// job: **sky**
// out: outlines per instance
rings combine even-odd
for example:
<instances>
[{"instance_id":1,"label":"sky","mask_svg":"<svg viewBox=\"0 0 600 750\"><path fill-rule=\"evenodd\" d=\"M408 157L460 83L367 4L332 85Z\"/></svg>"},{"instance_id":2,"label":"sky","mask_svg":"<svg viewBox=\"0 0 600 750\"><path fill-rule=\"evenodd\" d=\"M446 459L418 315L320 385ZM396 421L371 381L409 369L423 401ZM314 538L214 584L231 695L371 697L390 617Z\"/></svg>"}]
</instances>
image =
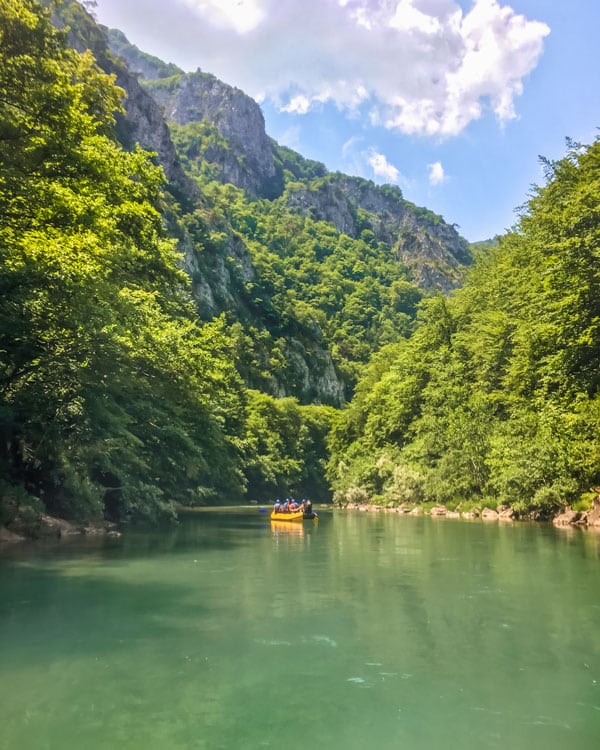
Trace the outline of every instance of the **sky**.
<instances>
[{"instance_id":1,"label":"sky","mask_svg":"<svg viewBox=\"0 0 600 750\"><path fill-rule=\"evenodd\" d=\"M503 233L516 223L518 207L525 203L533 185L545 182L538 156L559 160L566 152L566 137L585 144L596 139L600 125L600 43L600 0L97 0L93 13L100 23L120 30L139 48L187 71L201 69L246 92L261 104L268 134L278 142L325 164L328 169L400 186L406 199L439 213L472 243Z\"/></svg>"}]
</instances>

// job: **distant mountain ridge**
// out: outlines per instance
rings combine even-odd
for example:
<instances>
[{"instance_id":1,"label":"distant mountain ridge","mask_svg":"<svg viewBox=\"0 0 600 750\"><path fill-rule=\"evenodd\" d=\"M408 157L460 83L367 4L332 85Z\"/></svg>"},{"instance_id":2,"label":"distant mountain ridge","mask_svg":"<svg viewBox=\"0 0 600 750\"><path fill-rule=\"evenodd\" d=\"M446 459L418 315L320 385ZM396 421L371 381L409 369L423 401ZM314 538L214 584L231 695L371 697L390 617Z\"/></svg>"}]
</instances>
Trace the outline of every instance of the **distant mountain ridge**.
<instances>
[{"instance_id":1,"label":"distant mountain ridge","mask_svg":"<svg viewBox=\"0 0 600 750\"><path fill-rule=\"evenodd\" d=\"M153 79L166 78L185 72L173 63L166 63L154 56L144 52L130 42L122 31L115 29L108 29L105 34L111 50L125 61L129 70L134 74L146 79Z\"/></svg>"},{"instance_id":2,"label":"distant mountain ridge","mask_svg":"<svg viewBox=\"0 0 600 750\"><path fill-rule=\"evenodd\" d=\"M205 72L187 73L132 46L121 32L98 26L82 6L72 0L54 10L56 25L68 26L70 43L78 50L91 49L100 66L125 90L124 115L118 117L117 136L127 149L137 144L156 152L176 203L164 205L165 223L171 236L177 239L201 318L209 319L223 312L231 323L240 324L245 338L240 348L240 371L248 385L278 396L294 395L301 401L341 405L350 395L360 367L379 346L409 333L421 293L408 279L426 292L447 292L459 285L470 259L468 243L442 218L405 200L397 187L379 186L368 180L328 172L325 166L276 143L267 133L260 106L242 91ZM244 191L246 203L235 193L218 195L210 181ZM315 246L314 261L305 253Z\"/></svg>"},{"instance_id":3,"label":"distant mountain ridge","mask_svg":"<svg viewBox=\"0 0 600 750\"><path fill-rule=\"evenodd\" d=\"M403 199L401 191L390 186L380 187L367 180L340 174L331 175L324 165L307 160L288 149L284 149L266 135L264 118L259 105L242 91L205 72L185 73L180 69L143 52L129 42L122 32L112 29L106 33L111 51L123 58L131 70L139 74L142 84L160 106L166 121L184 126L198 121L212 125L225 142L207 144L202 156L215 167L214 178L242 188L254 197L272 199L281 196L285 190L284 170L290 166L289 156L293 154L295 166L308 162L309 170L288 171L288 177L310 184L289 190L288 205L294 210L332 223L341 232L357 238L365 228L365 220L376 239L390 244L401 261L405 263L417 283L425 288L447 291L461 283L462 267L471 261L468 243L440 217ZM330 180L314 185L312 179L328 175ZM357 220L358 209L371 215Z\"/></svg>"}]
</instances>

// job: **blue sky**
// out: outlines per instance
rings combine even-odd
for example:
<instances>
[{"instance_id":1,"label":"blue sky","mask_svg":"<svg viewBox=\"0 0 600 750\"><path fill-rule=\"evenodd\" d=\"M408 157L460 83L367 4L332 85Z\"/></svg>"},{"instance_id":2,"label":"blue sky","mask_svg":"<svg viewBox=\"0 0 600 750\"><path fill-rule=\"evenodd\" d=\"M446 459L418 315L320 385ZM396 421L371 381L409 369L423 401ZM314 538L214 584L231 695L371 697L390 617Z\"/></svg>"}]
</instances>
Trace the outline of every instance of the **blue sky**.
<instances>
[{"instance_id":1,"label":"blue sky","mask_svg":"<svg viewBox=\"0 0 600 750\"><path fill-rule=\"evenodd\" d=\"M472 242L506 231L516 220L515 209L526 200L532 183L543 182L538 154L555 160L565 153L565 137L590 144L600 128L600 43L600 4L599 0L301 0L98 0L94 13L101 23L122 30L137 47L190 71L200 68L240 88L261 103L268 133L279 142L325 164L327 168L399 185L406 199L440 213Z\"/></svg>"}]
</instances>

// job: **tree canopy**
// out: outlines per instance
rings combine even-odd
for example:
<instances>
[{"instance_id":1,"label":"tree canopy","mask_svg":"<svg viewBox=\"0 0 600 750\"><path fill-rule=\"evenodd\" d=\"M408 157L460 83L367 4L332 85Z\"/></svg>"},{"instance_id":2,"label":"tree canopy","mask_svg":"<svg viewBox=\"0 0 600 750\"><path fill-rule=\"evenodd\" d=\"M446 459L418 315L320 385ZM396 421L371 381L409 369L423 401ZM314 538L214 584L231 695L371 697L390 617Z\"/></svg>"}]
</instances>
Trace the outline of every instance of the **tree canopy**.
<instances>
[{"instance_id":1,"label":"tree canopy","mask_svg":"<svg viewBox=\"0 0 600 750\"><path fill-rule=\"evenodd\" d=\"M585 502L586 493L600 481L599 397L600 371L600 140L587 147L570 144L567 155L557 162L544 161L547 183L534 188L514 230L480 256L467 284L450 299L439 297L422 303L418 328L410 340L389 348L374 359L357 386L355 399L341 416L333 433L330 475L341 501L354 496L374 497L384 502L424 501L449 503L508 503L521 513L551 514L567 503Z\"/></svg>"},{"instance_id":2,"label":"tree canopy","mask_svg":"<svg viewBox=\"0 0 600 750\"><path fill-rule=\"evenodd\" d=\"M175 506L296 493L327 499L330 482L340 503L359 496L384 502L509 503L519 512L549 515L565 504L586 504L586 491L600 483L600 140L586 147L571 143L563 160L543 161L547 183L534 189L513 231L477 249L479 258L463 288L451 296L422 296L387 243L376 240L365 212L354 211L361 235L351 238L324 221L291 209L285 198L255 201L238 188L217 182L207 153L221 154L229 145L208 122L171 128L183 166L201 187L201 197L184 211L165 190L165 178L153 155L137 147L127 151L116 139L115 122L124 92L97 65L92 54L73 51L38 0L0 0L0 523L43 509L69 518L154 519L173 515ZM275 154L291 191L300 179L304 191L327 179L322 165L280 147ZM318 362L323 380L343 384L344 394L330 390L331 404L352 398L343 410L276 396L282 392L322 401L308 386L306 368ZM219 284L228 272L233 286L225 290L221 316L200 309L192 293L213 272ZM198 276L185 274L176 239L195 255Z\"/></svg>"}]
</instances>

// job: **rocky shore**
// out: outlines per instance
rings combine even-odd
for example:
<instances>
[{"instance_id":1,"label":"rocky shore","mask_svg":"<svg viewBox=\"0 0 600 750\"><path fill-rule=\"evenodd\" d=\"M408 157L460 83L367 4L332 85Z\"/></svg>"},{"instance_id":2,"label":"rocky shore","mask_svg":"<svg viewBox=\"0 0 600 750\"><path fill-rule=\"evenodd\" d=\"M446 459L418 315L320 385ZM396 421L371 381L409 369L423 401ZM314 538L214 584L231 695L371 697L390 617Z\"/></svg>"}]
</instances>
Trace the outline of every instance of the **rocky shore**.
<instances>
[{"instance_id":1,"label":"rocky shore","mask_svg":"<svg viewBox=\"0 0 600 750\"><path fill-rule=\"evenodd\" d=\"M411 516L428 515L438 518L447 518L480 519L484 521L488 521L547 520L532 516L523 519L509 506L499 506L495 509L485 507L481 510L474 508L464 511L448 509L446 506L440 505L425 509L419 506L404 504L391 507L365 503L349 503L340 507L344 509L375 513L392 513ZM585 529L600 529L600 500L596 499L593 503L592 508L586 511L577 511L567 508L550 520L555 526L564 528L573 526Z\"/></svg>"},{"instance_id":2,"label":"rocky shore","mask_svg":"<svg viewBox=\"0 0 600 750\"><path fill-rule=\"evenodd\" d=\"M79 524L47 515L42 515L34 521L36 522L24 524L16 523L9 528L0 525L0 544L7 543L15 543L38 539L62 539L75 536L103 536L115 538L122 536L116 525L108 522L100 523Z\"/></svg>"}]
</instances>

